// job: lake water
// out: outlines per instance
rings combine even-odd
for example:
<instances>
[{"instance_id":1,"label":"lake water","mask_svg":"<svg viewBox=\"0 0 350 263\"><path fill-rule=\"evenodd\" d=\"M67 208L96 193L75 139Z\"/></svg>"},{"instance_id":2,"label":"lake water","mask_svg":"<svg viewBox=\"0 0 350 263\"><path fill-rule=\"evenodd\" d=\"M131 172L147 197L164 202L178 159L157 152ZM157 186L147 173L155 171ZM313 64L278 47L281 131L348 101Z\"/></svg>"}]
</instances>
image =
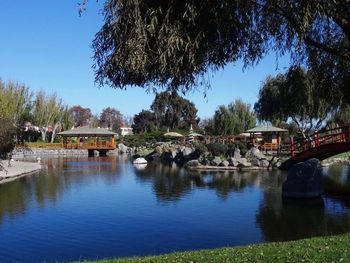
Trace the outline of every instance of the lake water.
<instances>
[{"instance_id":1,"label":"lake water","mask_svg":"<svg viewBox=\"0 0 350 263\"><path fill-rule=\"evenodd\" d=\"M56 158L44 160L48 167L39 174L22 178L7 184L0 185L0 262L19 262L61 261L159 254L168 252L241 245L260 242L288 240L341 233L350 231L350 171L348 165L327 167L327 193L323 198L307 202L283 202L281 195L281 186L286 174L280 171L240 172L188 172L175 166L151 164L145 168L133 166L130 159L118 155L117 157L75 158Z\"/></svg>"}]
</instances>

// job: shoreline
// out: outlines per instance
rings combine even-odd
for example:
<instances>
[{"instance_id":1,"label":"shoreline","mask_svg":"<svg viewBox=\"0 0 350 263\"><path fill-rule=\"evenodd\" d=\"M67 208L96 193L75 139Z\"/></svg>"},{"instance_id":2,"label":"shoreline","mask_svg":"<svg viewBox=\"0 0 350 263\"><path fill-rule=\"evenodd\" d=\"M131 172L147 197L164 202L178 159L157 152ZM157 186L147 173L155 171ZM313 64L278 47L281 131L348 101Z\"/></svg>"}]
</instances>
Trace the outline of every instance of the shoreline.
<instances>
[{"instance_id":1,"label":"shoreline","mask_svg":"<svg viewBox=\"0 0 350 263\"><path fill-rule=\"evenodd\" d=\"M2 162L3 166L6 170L1 170L0 173L0 184L4 184L13 181L22 177L34 174L39 172L42 168L42 164L30 162L20 161L13 161L12 160L10 168L8 165L8 161L6 160Z\"/></svg>"}]
</instances>

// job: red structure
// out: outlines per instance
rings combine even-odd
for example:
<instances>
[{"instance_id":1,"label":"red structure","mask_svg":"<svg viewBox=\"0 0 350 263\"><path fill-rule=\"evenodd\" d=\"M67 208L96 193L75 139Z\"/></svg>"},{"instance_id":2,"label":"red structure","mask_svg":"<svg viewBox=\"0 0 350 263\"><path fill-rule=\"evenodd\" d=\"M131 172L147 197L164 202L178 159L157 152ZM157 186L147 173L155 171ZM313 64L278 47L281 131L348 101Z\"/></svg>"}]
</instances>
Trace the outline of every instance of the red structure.
<instances>
[{"instance_id":1,"label":"red structure","mask_svg":"<svg viewBox=\"0 0 350 263\"><path fill-rule=\"evenodd\" d=\"M289 161L293 163L304 161L311 158L316 158L320 160L323 160L330 157L340 153L350 151L350 126L343 127L331 129L316 133L307 138L298 141L291 138L290 144L291 154L291 158Z\"/></svg>"}]
</instances>

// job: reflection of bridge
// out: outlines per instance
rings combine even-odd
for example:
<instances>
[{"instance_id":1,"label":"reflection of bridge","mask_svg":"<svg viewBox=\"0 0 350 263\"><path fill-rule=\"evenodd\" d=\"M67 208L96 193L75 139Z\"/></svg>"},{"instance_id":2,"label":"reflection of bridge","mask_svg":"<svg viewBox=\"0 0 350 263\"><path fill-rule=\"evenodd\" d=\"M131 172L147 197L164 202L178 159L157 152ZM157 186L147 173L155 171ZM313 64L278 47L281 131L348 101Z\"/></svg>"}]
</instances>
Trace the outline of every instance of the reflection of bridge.
<instances>
[{"instance_id":1,"label":"reflection of bridge","mask_svg":"<svg viewBox=\"0 0 350 263\"><path fill-rule=\"evenodd\" d=\"M293 164L299 162L304 161L311 158L316 158L320 160L323 160L337 154L345 152L350 151L350 126L343 127L331 129L316 133L308 137L301 140L295 141L291 140L290 148L291 152L291 158L284 163Z\"/></svg>"}]
</instances>

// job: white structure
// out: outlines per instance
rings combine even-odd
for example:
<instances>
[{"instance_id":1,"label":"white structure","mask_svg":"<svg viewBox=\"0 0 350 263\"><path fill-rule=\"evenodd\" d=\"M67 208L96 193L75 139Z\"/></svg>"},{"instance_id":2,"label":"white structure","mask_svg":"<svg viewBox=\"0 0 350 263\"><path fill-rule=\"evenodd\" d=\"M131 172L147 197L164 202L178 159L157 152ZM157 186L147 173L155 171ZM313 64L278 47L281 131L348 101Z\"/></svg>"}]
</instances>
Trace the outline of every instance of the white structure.
<instances>
[{"instance_id":1,"label":"white structure","mask_svg":"<svg viewBox=\"0 0 350 263\"><path fill-rule=\"evenodd\" d=\"M120 128L121 132L121 136L129 135L133 135L133 129L130 127L122 127Z\"/></svg>"}]
</instances>

